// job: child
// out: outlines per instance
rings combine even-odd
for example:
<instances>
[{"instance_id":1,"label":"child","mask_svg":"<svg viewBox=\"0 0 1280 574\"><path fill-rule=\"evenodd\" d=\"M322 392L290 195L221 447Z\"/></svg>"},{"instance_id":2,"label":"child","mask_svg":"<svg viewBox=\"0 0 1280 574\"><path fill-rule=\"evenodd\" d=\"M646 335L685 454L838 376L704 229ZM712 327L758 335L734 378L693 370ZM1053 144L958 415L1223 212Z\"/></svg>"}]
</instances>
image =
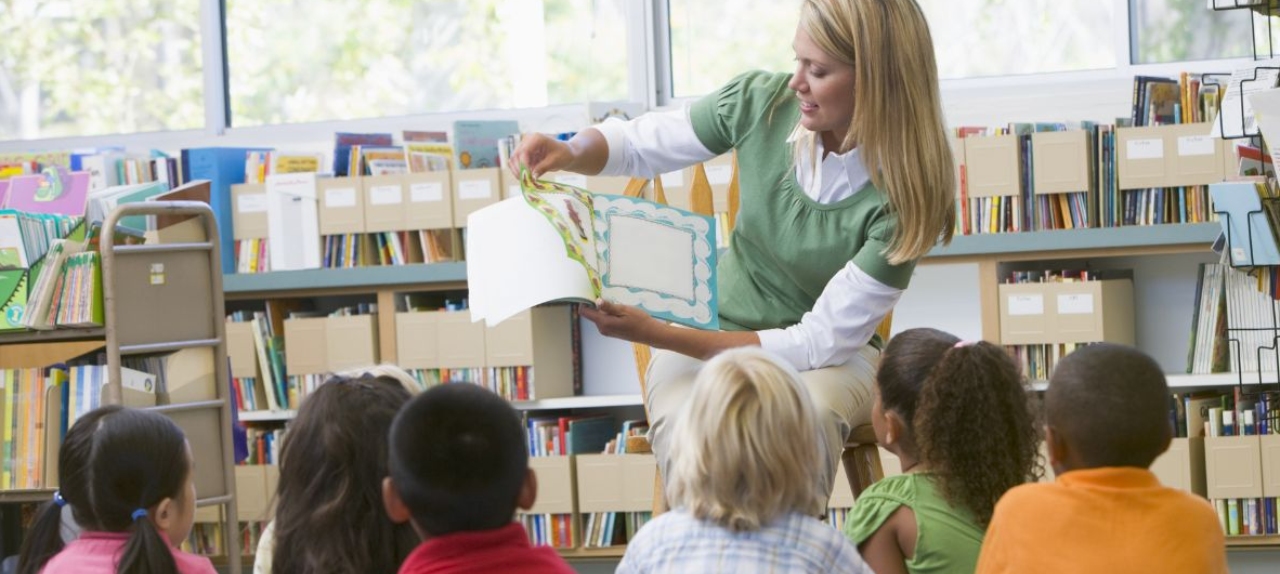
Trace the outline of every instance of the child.
<instances>
[{"instance_id":1,"label":"child","mask_svg":"<svg viewBox=\"0 0 1280 574\"><path fill-rule=\"evenodd\" d=\"M691 398L672 429L672 462L667 484L672 510L646 524L629 545L617 573L751 572L820 573L871 573L856 551L838 532L816 519L825 509L828 494L819 488L824 466L817 417L807 391L801 386L796 372L760 348L741 348L720 353L704 366L695 380Z\"/></svg>"},{"instance_id":2,"label":"child","mask_svg":"<svg viewBox=\"0 0 1280 574\"><path fill-rule=\"evenodd\" d=\"M209 559L181 552L174 546L187 538L193 523L196 496L191 453L182 430L170 419L158 413L113 405L96 409L79 418L67 432L59 453L59 490L41 512L23 544L18 567L19 574L108 573L212 574L216 573ZM69 505L82 534L64 547L60 534L60 516L64 505Z\"/></svg>"},{"instance_id":3,"label":"child","mask_svg":"<svg viewBox=\"0 0 1280 574\"><path fill-rule=\"evenodd\" d=\"M530 509L536 498L536 477L529 467L526 435L518 415L506 401L484 388L469 384L449 384L429 389L410 402L396 417L390 433L390 476L382 483L386 511L394 523L410 523L424 540L399 569L402 574L449 573L483 573L572 574L572 570L551 547L531 547L524 526L512 520L517 508Z\"/></svg>"},{"instance_id":4,"label":"child","mask_svg":"<svg viewBox=\"0 0 1280 574\"><path fill-rule=\"evenodd\" d=\"M845 526L845 535L857 545L867 563L878 573L971 572L976 564L985 527L1000 496L1039 471L1037 462L1039 438L1028 396L1017 367L1004 349L986 342L969 343L936 329L911 329L891 338L877 371L872 420L878 443L900 458L904 474L879 480L859 496Z\"/></svg>"},{"instance_id":5,"label":"child","mask_svg":"<svg viewBox=\"0 0 1280 574\"><path fill-rule=\"evenodd\" d=\"M1000 500L983 545L977 571L987 573L1022 572L1170 572L1227 573L1224 537L1215 512L1207 501L1188 493L1162 486L1148 468L1169 446L1172 432L1167 413L1169 393L1163 372L1154 360L1133 348L1111 344L1097 344L1075 351L1060 362L1054 372L1045 399L1049 457L1057 476L1055 483L1023 485L1010 491Z\"/></svg>"},{"instance_id":6,"label":"child","mask_svg":"<svg viewBox=\"0 0 1280 574\"><path fill-rule=\"evenodd\" d=\"M289 426L281 447L275 517L263 533L255 558L254 574L282 574L324 572L394 572L420 540L410 527L394 524L384 515L380 501L381 481L388 471L386 438L395 414L411 398L405 382L413 380L395 367L383 366L334 375L303 400L296 417Z\"/></svg>"}]
</instances>

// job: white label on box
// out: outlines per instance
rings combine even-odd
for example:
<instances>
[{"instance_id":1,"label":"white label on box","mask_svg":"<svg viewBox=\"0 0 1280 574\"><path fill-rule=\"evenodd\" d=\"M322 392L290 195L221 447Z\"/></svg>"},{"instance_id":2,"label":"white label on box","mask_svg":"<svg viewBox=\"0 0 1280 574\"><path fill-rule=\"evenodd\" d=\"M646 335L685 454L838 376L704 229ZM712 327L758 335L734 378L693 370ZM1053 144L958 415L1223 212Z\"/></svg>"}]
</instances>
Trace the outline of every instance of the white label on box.
<instances>
[{"instance_id":1,"label":"white label on box","mask_svg":"<svg viewBox=\"0 0 1280 574\"><path fill-rule=\"evenodd\" d=\"M492 197L493 189L490 181L486 179L484 180L464 180L459 183L459 198L466 200L488 199Z\"/></svg>"},{"instance_id":2,"label":"white label on box","mask_svg":"<svg viewBox=\"0 0 1280 574\"><path fill-rule=\"evenodd\" d=\"M357 203L356 189L352 188L332 188L325 191L325 206L328 208L346 208L355 207Z\"/></svg>"},{"instance_id":3,"label":"white label on box","mask_svg":"<svg viewBox=\"0 0 1280 574\"><path fill-rule=\"evenodd\" d=\"M586 189L587 179L585 175L573 173L567 173L563 174L558 174L555 179L557 183L573 186Z\"/></svg>"},{"instance_id":4,"label":"white label on box","mask_svg":"<svg viewBox=\"0 0 1280 574\"><path fill-rule=\"evenodd\" d=\"M1044 300L1043 295L1037 294L1032 295L1012 295L1008 297L1008 312L1010 316L1040 315L1044 314Z\"/></svg>"},{"instance_id":5,"label":"white label on box","mask_svg":"<svg viewBox=\"0 0 1280 574\"><path fill-rule=\"evenodd\" d=\"M1199 156L1212 155L1216 152L1218 139L1209 135L1199 135L1195 136L1182 136L1178 138L1178 156Z\"/></svg>"},{"instance_id":6,"label":"white label on box","mask_svg":"<svg viewBox=\"0 0 1280 574\"><path fill-rule=\"evenodd\" d=\"M1158 159L1164 158L1163 139L1135 139L1127 141L1127 159L1131 160Z\"/></svg>"},{"instance_id":7,"label":"white label on box","mask_svg":"<svg viewBox=\"0 0 1280 574\"><path fill-rule=\"evenodd\" d=\"M725 185L729 184L732 178L732 165L706 165L705 169L709 184L714 185Z\"/></svg>"},{"instance_id":8,"label":"white label on box","mask_svg":"<svg viewBox=\"0 0 1280 574\"><path fill-rule=\"evenodd\" d=\"M1058 314L1090 314L1094 313L1094 295L1087 293L1077 293L1075 294L1059 294L1057 298Z\"/></svg>"},{"instance_id":9,"label":"white label on box","mask_svg":"<svg viewBox=\"0 0 1280 574\"><path fill-rule=\"evenodd\" d=\"M399 185L372 186L369 191L369 198L372 205L393 205L403 203L402 187Z\"/></svg>"},{"instance_id":10,"label":"white label on box","mask_svg":"<svg viewBox=\"0 0 1280 574\"><path fill-rule=\"evenodd\" d=\"M664 187L669 187L678 188L684 186L684 170L678 170L676 171L662 174L659 176Z\"/></svg>"},{"instance_id":11,"label":"white label on box","mask_svg":"<svg viewBox=\"0 0 1280 574\"><path fill-rule=\"evenodd\" d=\"M410 188L411 194L411 203L417 203L439 202L443 200L443 184L439 182L421 182L411 184Z\"/></svg>"},{"instance_id":12,"label":"white label on box","mask_svg":"<svg viewBox=\"0 0 1280 574\"><path fill-rule=\"evenodd\" d=\"M255 194L243 194L238 196L237 208L239 213L263 213L268 211L267 195L264 193L257 193Z\"/></svg>"}]
</instances>

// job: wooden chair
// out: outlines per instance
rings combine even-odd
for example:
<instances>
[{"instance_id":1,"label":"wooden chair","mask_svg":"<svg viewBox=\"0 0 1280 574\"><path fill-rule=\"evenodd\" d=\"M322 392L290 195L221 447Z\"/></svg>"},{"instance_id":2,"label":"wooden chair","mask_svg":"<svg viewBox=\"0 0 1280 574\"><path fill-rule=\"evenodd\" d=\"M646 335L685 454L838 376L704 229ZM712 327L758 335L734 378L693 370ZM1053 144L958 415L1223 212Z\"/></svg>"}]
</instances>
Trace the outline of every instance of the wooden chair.
<instances>
[{"instance_id":1,"label":"wooden chair","mask_svg":"<svg viewBox=\"0 0 1280 574\"><path fill-rule=\"evenodd\" d=\"M854 428L847 439L841 458L854 495L858 495L871 484L883 477L875 435L870 424ZM706 215L714 215L714 204L711 187L702 164L694 166L690 190L691 210ZM643 197L646 191L651 191L650 199L665 205L667 201L660 178L654 178L650 189L650 180L637 178L630 181L624 194L636 197ZM636 366L642 397L647 397L646 371L652 355L650 346L636 343L633 347ZM739 203L738 167L735 153L728 197L729 214L725 221L731 231L736 219ZM655 476L653 513L656 517L667 509L661 476ZM630 437L627 444L627 452L652 452L646 437ZM892 319L891 313L877 326L877 332L884 341L888 340ZM644 403L646 417L649 417L647 399Z\"/></svg>"}]
</instances>

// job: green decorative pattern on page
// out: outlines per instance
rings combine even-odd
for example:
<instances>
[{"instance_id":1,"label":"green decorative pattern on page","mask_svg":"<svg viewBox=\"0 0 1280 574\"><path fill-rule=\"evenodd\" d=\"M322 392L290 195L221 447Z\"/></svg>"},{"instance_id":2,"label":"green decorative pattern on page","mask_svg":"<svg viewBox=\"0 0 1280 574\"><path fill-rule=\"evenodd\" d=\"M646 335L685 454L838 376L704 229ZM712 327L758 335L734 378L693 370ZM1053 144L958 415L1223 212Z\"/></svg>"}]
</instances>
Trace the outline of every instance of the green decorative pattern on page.
<instances>
[{"instance_id":1,"label":"green decorative pattern on page","mask_svg":"<svg viewBox=\"0 0 1280 574\"><path fill-rule=\"evenodd\" d=\"M594 216L593 196L589 191L566 184L535 179L530 171L522 165L520 173L520 184L523 196L527 203L546 217L563 240L568 257L584 266L595 298L601 297L603 286L595 244L595 233L592 227Z\"/></svg>"}]
</instances>

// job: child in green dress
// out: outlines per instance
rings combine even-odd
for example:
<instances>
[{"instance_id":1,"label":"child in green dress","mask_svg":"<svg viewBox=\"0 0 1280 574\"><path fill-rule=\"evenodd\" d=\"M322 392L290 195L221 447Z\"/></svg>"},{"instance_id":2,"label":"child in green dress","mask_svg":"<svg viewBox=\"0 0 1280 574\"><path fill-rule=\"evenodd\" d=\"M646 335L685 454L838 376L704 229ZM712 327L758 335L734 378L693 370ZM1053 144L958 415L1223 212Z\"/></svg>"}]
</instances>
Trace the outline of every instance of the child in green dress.
<instances>
[{"instance_id":1,"label":"child in green dress","mask_svg":"<svg viewBox=\"0 0 1280 574\"><path fill-rule=\"evenodd\" d=\"M879 444L900 458L904 474L879 480L860 495L846 524L845 535L857 546L864 559L878 574L974 571L983 536L997 501L1005 491L1042 473L1038 452L1040 438L1027 391L1015 364L1003 348L986 342L963 342L954 336L934 329L911 329L895 336L887 345L876 376L872 422Z\"/></svg>"}]
</instances>

